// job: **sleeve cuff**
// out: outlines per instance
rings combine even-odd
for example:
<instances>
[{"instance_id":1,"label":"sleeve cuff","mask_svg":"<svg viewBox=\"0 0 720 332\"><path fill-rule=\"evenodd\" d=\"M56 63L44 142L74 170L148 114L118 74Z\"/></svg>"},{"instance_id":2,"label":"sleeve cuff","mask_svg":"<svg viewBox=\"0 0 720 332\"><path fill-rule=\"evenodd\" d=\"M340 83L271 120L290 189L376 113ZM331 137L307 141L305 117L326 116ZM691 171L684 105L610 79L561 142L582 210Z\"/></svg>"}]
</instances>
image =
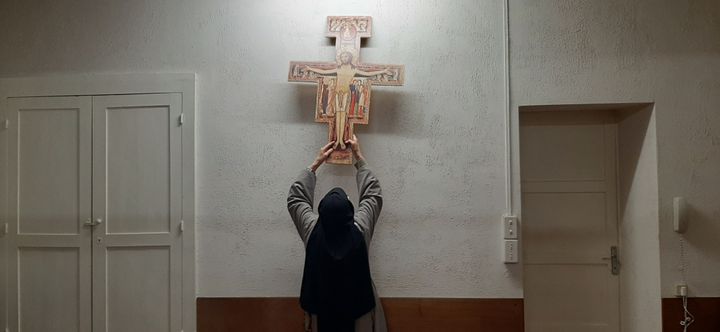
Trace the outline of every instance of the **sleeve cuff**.
<instances>
[{"instance_id":1,"label":"sleeve cuff","mask_svg":"<svg viewBox=\"0 0 720 332\"><path fill-rule=\"evenodd\" d=\"M363 159L359 160L357 160L355 164L356 169L358 169L358 170L367 166L367 162Z\"/></svg>"},{"instance_id":2,"label":"sleeve cuff","mask_svg":"<svg viewBox=\"0 0 720 332\"><path fill-rule=\"evenodd\" d=\"M312 178L310 179L314 179L316 177L316 173L312 171L308 166L307 168L303 169L302 173L301 171L302 176L306 176Z\"/></svg>"}]
</instances>

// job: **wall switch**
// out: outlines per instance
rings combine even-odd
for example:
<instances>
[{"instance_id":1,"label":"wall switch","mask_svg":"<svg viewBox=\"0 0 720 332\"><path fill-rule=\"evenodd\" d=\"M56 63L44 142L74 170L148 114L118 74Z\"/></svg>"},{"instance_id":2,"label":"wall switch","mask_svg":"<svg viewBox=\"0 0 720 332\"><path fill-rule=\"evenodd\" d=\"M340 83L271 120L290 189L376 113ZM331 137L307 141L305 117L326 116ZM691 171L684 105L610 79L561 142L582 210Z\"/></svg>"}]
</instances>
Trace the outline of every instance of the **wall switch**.
<instances>
[{"instance_id":1,"label":"wall switch","mask_svg":"<svg viewBox=\"0 0 720 332\"><path fill-rule=\"evenodd\" d=\"M504 238L507 239L517 239L518 237L518 218L514 216L504 216L503 219Z\"/></svg>"},{"instance_id":2,"label":"wall switch","mask_svg":"<svg viewBox=\"0 0 720 332\"><path fill-rule=\"evenodd\" d=\"M518 263L519 254L518 247L518 240L504 240L504 262L507 263Z\"/></svg>"}]
</instances>

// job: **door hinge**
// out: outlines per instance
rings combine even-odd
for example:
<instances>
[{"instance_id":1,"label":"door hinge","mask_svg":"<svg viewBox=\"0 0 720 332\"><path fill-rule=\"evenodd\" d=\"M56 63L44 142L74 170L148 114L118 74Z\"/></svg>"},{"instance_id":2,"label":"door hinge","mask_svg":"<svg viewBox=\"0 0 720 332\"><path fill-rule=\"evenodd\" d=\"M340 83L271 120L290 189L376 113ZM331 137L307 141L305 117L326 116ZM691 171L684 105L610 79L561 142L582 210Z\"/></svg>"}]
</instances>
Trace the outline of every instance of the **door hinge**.
<instances>
[{"instance_id":1,"label":"door hinge","mask_svg":"<svg viewBox=\"0 0 720 332\"><path fill-rule=\"evenodd\" d=\"M5 119L4 123L4 127L5 129L9 129L10 125L10 121L9 119Z\"/></svg>"},{"instance_id":2,"label":"door hinge","mask_svg":"<svg viewBox=\"0 0 720 332\"><path fill-rule=\"evenodd\" d=\"M7 235L9 232L9 225L10 224L6 223L5 222L4 227L3 233Z\"/></svg>"},{"instance_id":3,"label":"door hinge","mask_svg":"<svg viewBox=\"0 0 720 332\"><path fill-rule=\"evenodd\" d=\"M184 232L184 222L185 221L181 220L179 226L180 232Z\"/></svg>"},{"instance_id":4,"label":"door hinge","mask_svg":"<svg viewBox=\"0 0 720 332\"><path fill-rule=\"evenodd\" d=\"M618 254L618 247L616 246L611 246L611 273L614 275L619 275L620 265Z\"/></svg>"},{"instance_id":5,"label":"door hinge","mask_svg":"<svg viewBox=\"0 0 720 332\"><path fill-rule=\"evenodd\" d=\"M184 113L181 113L179 117L179 124L182 125L183 125L184 121Z\"/></svg>"}]
</instances>

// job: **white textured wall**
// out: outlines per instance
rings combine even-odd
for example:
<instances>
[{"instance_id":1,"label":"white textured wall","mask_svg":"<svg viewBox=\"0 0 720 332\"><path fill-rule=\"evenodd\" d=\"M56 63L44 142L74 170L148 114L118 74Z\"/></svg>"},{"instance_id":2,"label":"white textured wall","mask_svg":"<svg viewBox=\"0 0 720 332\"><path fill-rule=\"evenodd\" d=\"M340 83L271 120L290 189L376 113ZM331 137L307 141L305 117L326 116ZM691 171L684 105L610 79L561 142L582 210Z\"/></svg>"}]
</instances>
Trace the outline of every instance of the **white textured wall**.
<instances>
[{"instance_id":1,"label":"white textured wall","mask_svg":"<svg viewBox=\"0 0 720 332\"><path fill-rule=\"evenodd\" d=\"M720 63L720 2L713 0L678 1L670 0L610 0L604 1L582 0L511 0L511 60L512 101L515 105L562 104L654 101L657 125L662 294L671 297L674 283L681 280L679 238L672 230L672 196L685 196L691 208L689 228L685 235L687 251L687 279L691 296L720 296L720 188Z\"/></svg>"},{"instance_id":2,"label":"white textured wall","mask_svg":"<svg viewBox=\"0 0 720 332\"><path fill-rule=\"evenodd\" d=\"M518 297L522 295L518 266L508 268L499 262L499 217L504 211L502 60L502 13L500 1L278 1L185 0L169 1L65 1L7 0L0 2L0 77L90 72L198 72L197 186L199 295L204 296L297 295L303 250L284 209L286 189L296 172L307 164L325 137L325 127L312 123L313 87L284 82L289 60L329 60L334 47L322 37L324 16L338 14L373 15L376 34L361 53L365 61L407 64L407 86L381 88L374 94L372 124L358 130L368 157L385 187L386 205L372 250L375 276L382 296L439 296ZM663 292L669 297L672 283L680 279L678 238L671 230L671 197L685 195L693 209L687 237L688 281L692 295L720 296L720 211L716 200L720 195L720 55L720 10L717 0L639 0L635 1L511 0L513 105L655 101L658 129L662 272ZM338 183L354 192L349 168L322 168L319 193Z\"/></svg>"},{"instance_id":3,"label":"white textured wall","mask_svg":"<svg viewBox=\"0 0 720 332\"><path fill-rule=\"evenodd\" d=\"M498 1L278 1L185 0L179 1L54 1L8 0L0 2L0 76L13 76L92 72L194 72L198 73L197 170L197 257L199 296L298 296L304 250L285 209L286 192L297 173L310 163L326 138L326 126L313 123L314 86L285 82L289 60L332 60L335 47L324 36L325 16L342 14L374 16L374 35L360 54L365 62L406 64L406 86L374 89L371 124L357 128L367 157L384 186L385 206L372 248L373 271L381 296L522 297L520 278L500 262L500 218L505 208L502 39L502 3ZM331 166L319 170L318 196L336 183L356 193L352 168Z\"/></svg>"},{"instance_id":4,"label":"white textured wall","mask_svg":"<svg viewBox=\"0 0 720 332\"><path fill-rule=\"evenodd\" d=\"M620 282L620 292L621 332L662 331L661 304L660 252L659 241L658 206L657 153L656 124L652 106L648 106L643 109L622 112L618 126L618 167L619 172L618 200L619 240L621 267Z\"/></svg>"}]
</instances>

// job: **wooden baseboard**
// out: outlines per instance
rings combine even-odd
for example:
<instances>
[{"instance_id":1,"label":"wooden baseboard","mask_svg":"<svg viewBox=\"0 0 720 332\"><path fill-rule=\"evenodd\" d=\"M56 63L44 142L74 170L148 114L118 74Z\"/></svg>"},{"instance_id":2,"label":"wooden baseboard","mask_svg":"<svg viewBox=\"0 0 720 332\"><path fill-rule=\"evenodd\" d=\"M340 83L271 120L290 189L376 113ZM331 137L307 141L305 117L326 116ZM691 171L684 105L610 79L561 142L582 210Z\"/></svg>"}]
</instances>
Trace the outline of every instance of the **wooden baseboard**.
<instances>
[{"instance_id":1,"label":"wooden baseboard","mask_svg":"<svg viewBox=\"0 0 720 332\"><path fill-rule=\"evenodd\" d=\"M688 308L695 318L695 322L687 329L690 331L720 331L720 298L715 297L709 298L688 298ZM682 332L683 328L679 323L683 318L682 300L678 298L662 298L663 332Z\"/></svg>"},{"instance_id":2,"label":"wooden baseboard","mask_svg":"<svg viewBox=\"0 0 720 332\"><path fill-rule=\"evenodd\" d=\"M383 298L382 301L390 332L408 332L443 331L450 332L471 331L520 332L524 331L523 316L523 299L467 299L445 298ZM241 331L266 332L302 331L304 317L299 305L298 298L197 298L197 312L198 332L236 332Z\"/></svg>"},{"instance_id":3,"label":"wooden baseboard","mask_svg":"<svg viewBox=\"0 0 720 332\"><path fill-rule=\"evenodd\" d=\"M521 332L524 328L522 299L458 299L436 298L383 298L382 302L386 315L390 332L459 331L506 331ZM266 332L302 331L303 315L297 298L287 297L275 298L197 298L197 310L198 332L235 332L239 331ZM689 308L697 320L690 328L694 331L720 331L720 298L689 298ZM663 298L662 303L663 332L681 332L682 308L680 298Z\"/></svg>"},{"instance_id":4,"label":"wooden baseboard","mask_svg":"<svg viewBox=\"0 0 720 332\"><path fill-rule=\"evenodd\" d=\"M304 317L299 305L298 298L197 298L197 332L259 331L303 331Z\"/></svg>"},{"instance_id":5,"label":"wooden baseboard","mask_svg":"<svg viewBox=\"0 0 720 332\"><path fill-rule=\"evenodd\" d=\"M406 331L411 332L433 332L438 331L455 332L468 331L523 332L524 325L523 299L456 299L426 298L384 298L382 301L390 332Z\"/></svg>"}]
</instances>

